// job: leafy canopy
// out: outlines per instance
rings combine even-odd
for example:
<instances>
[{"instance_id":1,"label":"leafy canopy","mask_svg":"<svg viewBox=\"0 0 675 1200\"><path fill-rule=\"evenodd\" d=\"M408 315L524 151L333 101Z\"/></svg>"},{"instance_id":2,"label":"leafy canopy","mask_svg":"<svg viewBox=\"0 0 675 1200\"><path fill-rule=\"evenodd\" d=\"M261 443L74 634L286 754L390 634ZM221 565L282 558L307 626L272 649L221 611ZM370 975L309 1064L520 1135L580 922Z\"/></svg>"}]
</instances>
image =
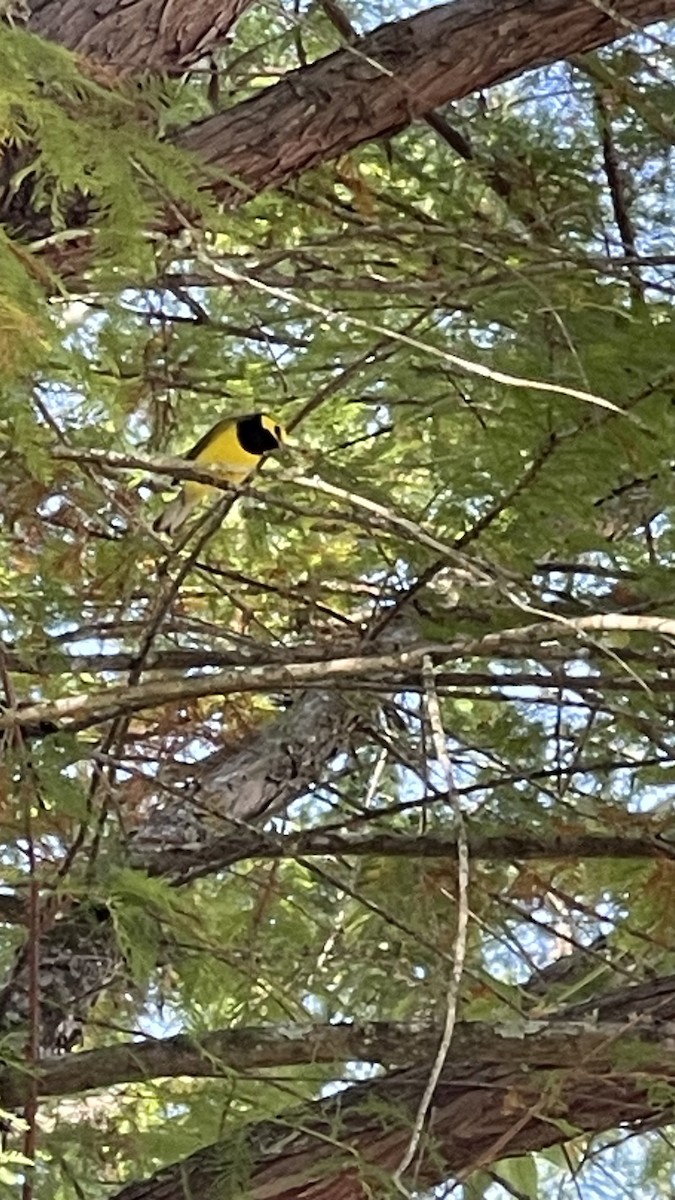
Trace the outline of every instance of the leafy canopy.
<instances>
[{"instance_id":1,"label":"leafy canopy","mask_svg":"<svg viewBox=\"0 0 675 1200\"><path fill-rule=\"evenodd\" d=\"M209 109L202 72L163 89L91 77L87 64L17 28L0 29L0 129L12 180L3 179L6 228L0 239L0 452L3 462L0 607L6 674L21 701L58 701L127 681L158 598L194 543L171 558L149 527L160 504L147 473L65 460L54 449L179 454L221 415L264 409L295 422L302 449L290 466L270 463L244 498L195 557L154 639L148 671L181 680L234 662L340 655L426 571L432 579L409 614L413 637L447 643L596 612L671 614L673 404L670 147L657 121L673 65L651 40L515 80L443 114L473 142L474 157L463 162L432 129L418 124L387 145L372 145L223 216L199 192L197 169L161 136ZM175 700L134 713L120 736L95 725L9 747L3 770L4 881L24 894L27 812L40 880L64 908L87 901L109 911L126 966L100 998L85 1037L89 1048L129 1040L131 1030L162 1033L303 1022L439 1019L445 1002L455 933L456 866L452 860L379 856L277 862L257 857L178 889L128 866L128 840L158 799L157 779L188 780L210 753L230 751L277 719L293 697L266 689ZM470 648L439 667L438 684L457 790L472 827L551 834L560 827L619 834L652 813L657 828L671 808L670 641L649 631ZM460 1005L463 1019L497 1020L525 1009L524 981L569 948L607 934L609 972L671 970L672 872L667 861L494 860L472 868L470 943ZM152 1080L44 1103L38 1162L42 1197L104 1196L128 1179L372 1068L366 1063L306 1064L261 1073ZM454 820L430 746L418 670L346 688L360 723L291 809L286 829L346 824L353 833L450 831ZM297 63L298 52L329 53L337 37L324 15L311 9L291 30L265 7L241 22L228 105ZM528 1196L555 1183L574 1196L566 1159L553 1152L495 1168L497 1178ZM633 1194L658 1195L661 1143L645 1141ZM465 1186L465 1196L484 1196L496 1177L479 1171ZM20 934L7 925L0 952L9 972ZM567 388L612 401L625 417L566 394ZM22 1165L10 1151L0 1181L9 1189ZM621 191L608 172L607 135L621 170ZM338 494L294 482L315 472ZM178 213L185 228L179 242L162 234ZM617 205L627 211L633 244L617 226ZM244 1159L227 1168L245 1179Z\"/></svg>"}]
</instances>

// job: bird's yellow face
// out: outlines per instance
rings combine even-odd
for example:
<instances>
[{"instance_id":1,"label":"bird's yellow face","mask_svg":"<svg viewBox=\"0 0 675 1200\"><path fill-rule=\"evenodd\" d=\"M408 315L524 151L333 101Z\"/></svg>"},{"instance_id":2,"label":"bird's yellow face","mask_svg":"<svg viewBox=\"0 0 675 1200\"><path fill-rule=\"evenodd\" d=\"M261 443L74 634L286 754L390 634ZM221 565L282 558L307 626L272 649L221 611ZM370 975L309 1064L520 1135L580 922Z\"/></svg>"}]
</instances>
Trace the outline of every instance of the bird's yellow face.
<instances>
[{"instance_id":1,"label":"bird's yellow face","mask_svg":"<svg viewBox=\"0 0 675 1200\"><path fill-rule=\"evenodd\" d=\"M289 444L285 428L274 416L266 414L262 414L261 419L262 426L270 433L277 443L277 449L285 445Z\"/></svg>"},{"instance_id":2,"label":"bird's yellow face","mask_svg":"<svg viewBox=\"0 0 675 1200\"><path fill-rule=\"evenodd\" d=\"M267 433L271 434L276 443L276 447L271 447L266 450L267 453L275 452L274 449L283 451L287 448L292 450L298 448L299 444L296 438L288 434L285 428L277 418L272 415L266 414L261 414L261 424Z\"/></svg>"}]
</instances>

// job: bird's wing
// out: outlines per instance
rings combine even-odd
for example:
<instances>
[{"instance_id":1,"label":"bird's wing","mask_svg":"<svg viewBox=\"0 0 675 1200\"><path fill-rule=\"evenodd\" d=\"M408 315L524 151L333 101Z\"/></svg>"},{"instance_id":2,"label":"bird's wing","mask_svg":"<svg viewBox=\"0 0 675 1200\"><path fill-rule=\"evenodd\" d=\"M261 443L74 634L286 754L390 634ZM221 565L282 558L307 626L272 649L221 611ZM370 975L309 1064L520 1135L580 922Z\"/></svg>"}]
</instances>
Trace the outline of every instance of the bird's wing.
<instances>
[{"instance_id":1,"label":"bird's wing","mask_svg":"<svg viewBox=\"0 0 675 1200\"><path fill-rule=\"evenodd\" d=\"M209 429L189 451L182 456L187 460L193 461L198 458L201 453L210 443L214 439L227 428L238 423L242 419L255 414L237 414L230 416L224 417Z\"/></svg>"}]
</instances>

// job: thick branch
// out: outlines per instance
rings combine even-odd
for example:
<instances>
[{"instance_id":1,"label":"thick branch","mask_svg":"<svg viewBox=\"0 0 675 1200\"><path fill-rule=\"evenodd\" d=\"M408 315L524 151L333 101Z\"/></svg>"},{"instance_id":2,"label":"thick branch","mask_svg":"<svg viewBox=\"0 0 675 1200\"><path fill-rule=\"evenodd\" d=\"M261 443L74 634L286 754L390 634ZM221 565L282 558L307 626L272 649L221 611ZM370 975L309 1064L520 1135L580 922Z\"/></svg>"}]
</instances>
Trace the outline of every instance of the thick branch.
<instances>
[{"instance_id":1,"label":"thick branch","mask_svg":"<svg viewBox=\"0 0 675 1200\"><path fill-rule=\"evenodd\" d=\"M331 55L287 75L275 86L261 89L254 97L186 129L176 140L209 167L208 187L226 204L240 204L266 188L276 186L367 141L391 136L437 107L525 71L602 46L631 31L675 15L675 0L613 0L612 5L593 0L456 0L378 29ZM114 3L101 17L92 0L35 0L29 28L94 58L127 69L180 70L209 52L248 4L248 0L212 0L196 6L184 0L162 5L160 0L136 0L122 7ZM52 231L44 212L30 216L28 198L10 203L4 217L38 240ZM80 239L56 255L60 271L82 272L87 256L86 239ZM71 219L79 229L85 219L81 203Z\"/></svg>"},{"instance_id":2,"label":"thick branch","mask_svg":"<svg viewBox=\"0 0 675 1200\"><path fill-rule=\"evenodd\" d=\"M47 1059L41 1065L37 1081L40 1096L60 1096L132 1082L186 1076L211 1079L233 1071L250 1072L281 1067L360 1061L401 1068L429 1060L436 1049L440 1031L435 1027L393 1022L372 1022L363 1024L307 1025L226 1029L194 1037L183 1034L164 1039L151 1039ZM650 1057L647 1048L657 1042L663 1045L666 1066L675 1070L675 1050L665 1037L673 1034L672 1027L637 1026L619 1021L589 1024L552 1018L505 1024L462 1022L456 1028L452 1050L453 1064L494 1065L520 1064L533 1070L545 1066L570 1069L578 1064L581 1055L606 1055L608 1043L621 1037L623 1053L629 1048L639 1057ZM29 1086L25 1071L5 1070L0 1076L0 1096L5 1107L21 1105Z\"/></svg>"},{"instance_id":3,"label":"thick branch","mask_svg":"<svg viewBox=\"0 0 675 1200\"><path fill-rule=\"evenodd\" d=\"M205 845L141 852L143 837L137 838L132 857L132 865L153 875L180 880L217 871L229 865L251 859L266 861L320 857L392 857L457 859L456 840L450 832L428 832L420 835L382 831L354 834L318 829L279 834L236 827L221 837L214 837ZM534 831L521 833L493 831L483 834L474 825L469 834L471 859L491 862L600 859L639 860L675 857L675 841L669 840L667 828L657 827L651 832L637 821L637 833L594 832L579 833L577 828ZM9 896L0 897L0 920L10 924L26 924L26 907L21 897ZM209 770L209 789L216 805L219 773L213 765ZM292 776L294 791L298 788L297 779ZM444 802L442 793L432 798ZM586 769L581 763L579 771Z\"/></svg>"},{"instance_id":4,"label":"thick branch","mask_svg":"<svg viewBox=\"0 0 675 1200\"><path fill-rule=\"evenodd\" d=\"M164 846L153 856L136 856L135 865L156 875L177 878L213 872L233 863L247 859L271 860L328 856L438 858L457 859L456 837L450 832L427 832L420 835L380 831L364 834L346 834L318 829L279 834L231 828L221 837L213 838L207 845L169 849ZM482 833L474 828L468 833L471 858L486 861L508 861L582 859L651 859L675 857L675 844L663 839L659 832L621 833L579 833L578 829Z\"/></svg>"},{"instance_id":5,"label":"thick branch","mask_svg":"<svg viewBox=\"0 0 675 1200\"><path fill-rule=\"evenodd\" d=\"M281 82L227 111L206 119L183 134L180 143L195 153L220 177L213 186L219 197L230 204L241 203L267 187L278 185L369 140L391 136L435 108L530 69L601 46L634 29L675 15L675 0L616 0L610 5L592 3L588 0L456 0L379 29L331 55L287 75Z\"/></svg>"},{"instance_id":6,"label":"thick branch","mask_svg":"<svg viewBox=\"0 0 675 1200\"><path fill-rule=\"evenodd\" d=\"M525 1022L515 1031L471 1025L460 1027L434 1097L433 1121L408 1182L419 1191L503 1157L562 1143L570 1137L570 1126L590 1134L625 1122L634 1127L664 1122L673 1116L669 1090L675 1081L675 1066L668 1023L673 1011L674 981L671 977L613 993L595 1002L599 1022L570 1026L568 1013L560 1013L563 1022ZM410 1122L428 1077L428 1061L407 1070L397 1071L248 1130L247 1156L242 1155L241 1139L209 1146L142 1182L122 1188L115 1200L180 1200L187 1192L208 1200L222 1195L223 1175L234 1154L250 1163L247 1193L254 1200L301 1197L305 1200L361 1200L377 1182L397 1168L409 1138ZM604 1028L602 1021L617 1017L627 1023ZM590 1005L576 1019L592 1016Z\"/></svg>"}]
</instances>

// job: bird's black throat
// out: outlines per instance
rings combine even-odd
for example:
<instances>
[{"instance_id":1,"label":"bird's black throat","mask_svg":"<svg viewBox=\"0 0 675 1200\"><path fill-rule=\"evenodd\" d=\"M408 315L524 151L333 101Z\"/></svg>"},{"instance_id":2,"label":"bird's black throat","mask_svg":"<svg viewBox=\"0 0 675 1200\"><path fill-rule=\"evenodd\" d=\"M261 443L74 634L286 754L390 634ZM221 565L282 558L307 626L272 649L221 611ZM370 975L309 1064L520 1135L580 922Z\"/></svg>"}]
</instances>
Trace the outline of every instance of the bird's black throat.
<instances>
[{"instance_id":1,"label":"bird's black throat","mask_svg":"<svg viewBox=\"0 0 675 1200\"><path fill-rule=\"evenodd\" d=\"M277 450L279 444L274 435L262 423L261 414L255 414L248 417L243 417L237 423L237 434L240 445L248 454L261 455Z\"/></svg>"}]
</instances>

